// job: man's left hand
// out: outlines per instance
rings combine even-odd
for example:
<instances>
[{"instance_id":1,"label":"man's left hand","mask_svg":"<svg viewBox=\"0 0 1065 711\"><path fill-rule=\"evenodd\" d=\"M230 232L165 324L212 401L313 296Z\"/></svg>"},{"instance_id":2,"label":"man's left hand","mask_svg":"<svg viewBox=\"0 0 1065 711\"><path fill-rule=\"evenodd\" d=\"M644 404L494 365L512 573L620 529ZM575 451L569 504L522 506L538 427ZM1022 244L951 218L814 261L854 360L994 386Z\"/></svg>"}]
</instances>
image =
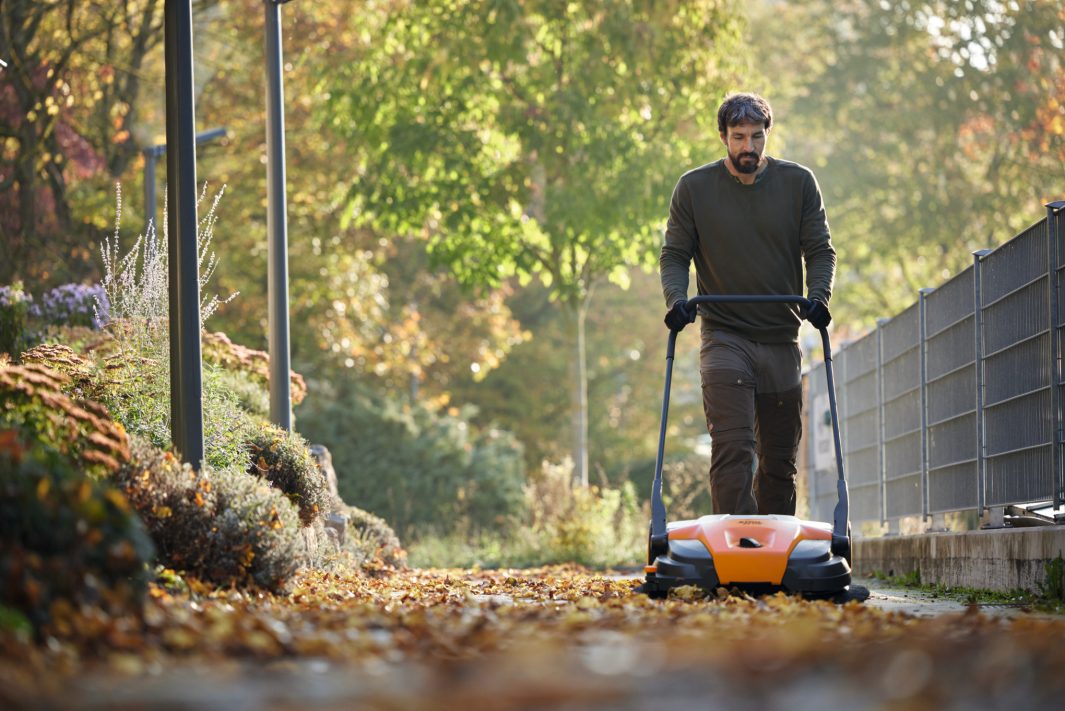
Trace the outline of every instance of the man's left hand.
<instances>
[{"instance_id":1,"label":"man's left hand","mask_svg":"<svg viewBox=\"0 0 1065 711\"><path fill-rule=\"evenodd\" d=\"M831 323L831 315L828 306L823 302L817 299L810 299L808 308L800 308L800 316L811 323L814 327L820 330L825 328Z\"/></svg>"}]
</instances>

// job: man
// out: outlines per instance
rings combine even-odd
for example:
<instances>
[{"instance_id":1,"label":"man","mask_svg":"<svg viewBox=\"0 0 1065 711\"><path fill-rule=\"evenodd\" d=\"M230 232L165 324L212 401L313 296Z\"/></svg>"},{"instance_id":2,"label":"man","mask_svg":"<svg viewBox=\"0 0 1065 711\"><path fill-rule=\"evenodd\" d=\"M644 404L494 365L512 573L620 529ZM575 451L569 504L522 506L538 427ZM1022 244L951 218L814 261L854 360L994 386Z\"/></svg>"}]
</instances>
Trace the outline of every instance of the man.
<instances>
[{"instance_id":1,"label":"man","mask_svg":"<svg viewBox=\"0 0 1065 711\"><path fill-rule=\"evenodd\" d=\"M674 191L660 259L660 276L668 308L665 323L675 331L694 321L696 313L687 303L689 264L695 260L698 294L802 294L804 261L806 269L806 294L812 305L807 314L788 304L703 304L698 309L702 317L700 364L704 409L712 441L710 476L714 512L740 514L795 514L796 455L801 432L801 358L797 342L802 317L820 329L830 322L829 302L835 271L835 255L821 195L814 174L803 166L766 155L765 150L773 119L770 105L759 95L743 93L728 96L718 110L718 129L728 157L683 174ZM753 472L756 452L759 467Z\"/></svg>"}]
</instances>

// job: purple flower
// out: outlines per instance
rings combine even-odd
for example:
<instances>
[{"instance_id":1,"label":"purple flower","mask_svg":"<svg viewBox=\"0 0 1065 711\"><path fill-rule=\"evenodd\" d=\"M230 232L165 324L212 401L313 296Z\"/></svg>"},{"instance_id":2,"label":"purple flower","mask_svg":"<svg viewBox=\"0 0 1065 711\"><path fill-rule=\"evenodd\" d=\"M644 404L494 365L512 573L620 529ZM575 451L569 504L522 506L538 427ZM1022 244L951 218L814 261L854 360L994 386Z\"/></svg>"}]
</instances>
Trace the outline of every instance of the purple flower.
<instances>
[{"instance_id":1,"label":"purple flower","mask_svg":"<svg viewBox=\"0 0 1065 711\"><path fill-rule=\"evenodd\" d=\"M87 326L98 330L107 322L109 315L109 303L102 285L85 285L72 283L59 286L43 295L40 310L40 316L51 324L62 325L76 325Z\"/></svg>"}]
</instances>

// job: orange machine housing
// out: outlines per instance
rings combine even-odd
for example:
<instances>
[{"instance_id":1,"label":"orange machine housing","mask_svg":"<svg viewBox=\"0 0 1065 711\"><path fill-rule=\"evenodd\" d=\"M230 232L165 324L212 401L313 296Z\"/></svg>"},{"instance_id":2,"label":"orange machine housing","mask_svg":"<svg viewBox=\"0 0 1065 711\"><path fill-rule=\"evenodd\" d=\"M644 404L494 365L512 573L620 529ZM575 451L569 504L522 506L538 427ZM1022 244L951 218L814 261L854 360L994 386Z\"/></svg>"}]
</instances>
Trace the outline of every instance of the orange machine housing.
<instances>
[{"instance_id":1,"label":"orange machine housing","mask_svg":"<svg viewBox=\"0 0 1065 711\"><path fill-rule=\"evenodd\" d=\"M829 524L802 520L789 516L760 516L708 515L695 520L677 522L669 525L668 536L669 540L698 540L712 553L715 568L721 584L742 583L764 583L780 586L786 570L789 558L796 545L803 540L831 540L831 528Z\"/></svg>"}]
</instances>

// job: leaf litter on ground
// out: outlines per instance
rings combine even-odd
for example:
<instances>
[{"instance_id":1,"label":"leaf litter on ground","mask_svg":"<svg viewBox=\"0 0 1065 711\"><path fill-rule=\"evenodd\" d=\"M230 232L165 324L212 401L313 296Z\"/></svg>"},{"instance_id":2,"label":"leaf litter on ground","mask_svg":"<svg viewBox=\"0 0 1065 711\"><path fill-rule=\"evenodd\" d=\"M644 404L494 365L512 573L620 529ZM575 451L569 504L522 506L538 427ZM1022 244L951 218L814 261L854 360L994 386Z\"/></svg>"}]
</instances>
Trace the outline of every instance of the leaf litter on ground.
<instances>
[{"instance_id":1,"label":"leaf litter on ground","mask_svg":"<svg viewBox=\"0 0 1065 711\"><path fill-rule=\"evenodd\" d=\"M180 669L216 674L227 668L247 685L248 669L272 669L305 679L309 667L377 681L344 691L374 708L409 703L425 708L448 708L491 700L489 707L535 708L564 698L621 708L665 685L698 698L709 689L721 700L760 698L764 708L791 687L833 694L834 703L894 704L906 708L935 708L975 700L985 708L992 699L1025 699L1036 708L1065 694L1065 620L1032 616L1006 620L984 616L975 606L962 613L924 619L854 603L842 605L781 594L759 597L722 589L708 595L697 588L682 588L661 602L636 593L637 580L566 565L524 570L302 571L286 595L216 588L168 572L151 585L142 615L112 620L62 608L49 636L35 642L24 633L0 632L0 706L16 707L43 694L60 704L73 689L99 688L101 680L162 679ZM261 700L266 707L278 699L268 693Z\"/></svg>"}]
</instances>

